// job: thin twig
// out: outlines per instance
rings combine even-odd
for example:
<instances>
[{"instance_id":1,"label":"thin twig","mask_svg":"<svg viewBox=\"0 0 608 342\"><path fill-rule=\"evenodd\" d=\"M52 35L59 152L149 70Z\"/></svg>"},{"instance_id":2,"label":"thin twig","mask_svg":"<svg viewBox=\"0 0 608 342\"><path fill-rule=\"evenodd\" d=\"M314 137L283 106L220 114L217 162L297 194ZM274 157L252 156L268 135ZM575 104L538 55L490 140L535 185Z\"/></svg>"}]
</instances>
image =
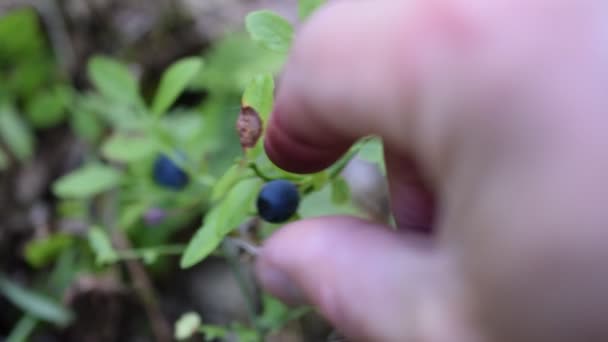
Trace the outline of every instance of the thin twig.
<instances>
[{"instance_id":1,"label":"thin twig","mask_svg":"<svg viewBox=\"0 0 608 342\"><path fill-rule=\"evenodd\" d=\"M141 261L134 259L124 261L127 269L137 295L139 296L147 316L150 322L152 331L157 342L167 342L172 341L172 330L170 325L161 311L153 285ZM103 221L107 228L111 233L113 243L119 251L132 250L132 245L121 229L116 226L115 219L116 215L117 193L113 191L103 196L102 200L103 210Z\"/></svg>"},{"instance_id":2,"label":"thin twig","mask_svg":"<svg viewBox=\"0 0 608 342\"><path fill-rule=\"evenodd\" d=\"M260 340L264 337L264 329L259 324L257 320L257 313L255 296L252 292L242 273L240 262L235 252L235 246L231 246L232 241L227 239L222 243L223 253L229 264L232 270L241 292L246 302L249 319L251 324L255 329Z\"/></svg>"}]
</instances>

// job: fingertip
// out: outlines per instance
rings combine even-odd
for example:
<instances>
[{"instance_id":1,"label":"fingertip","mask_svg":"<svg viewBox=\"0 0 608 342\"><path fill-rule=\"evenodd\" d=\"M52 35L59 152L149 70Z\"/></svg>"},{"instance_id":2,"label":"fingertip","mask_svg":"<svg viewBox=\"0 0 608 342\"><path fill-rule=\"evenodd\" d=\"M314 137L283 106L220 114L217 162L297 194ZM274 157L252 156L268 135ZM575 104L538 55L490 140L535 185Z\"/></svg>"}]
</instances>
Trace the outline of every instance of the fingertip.
<instances>
[{"instance_id":1,"label":"fingertip","mask_svg":"<svg viewBox=\"0 0 608 342\"><path fill-rule=\"evenodd\" d=\"M264 142L264 148L267 155L272 162L279 167L289 172L300 173L312 173L320 171L330 166L342 155L348 150L350 144L340 144L336 143L328 145L324 144L320 141L314 142L314 135L307 137L298 134L294 128L282 122L280 111L276 108L270 118Z\"/></svg>"}]
</instances>

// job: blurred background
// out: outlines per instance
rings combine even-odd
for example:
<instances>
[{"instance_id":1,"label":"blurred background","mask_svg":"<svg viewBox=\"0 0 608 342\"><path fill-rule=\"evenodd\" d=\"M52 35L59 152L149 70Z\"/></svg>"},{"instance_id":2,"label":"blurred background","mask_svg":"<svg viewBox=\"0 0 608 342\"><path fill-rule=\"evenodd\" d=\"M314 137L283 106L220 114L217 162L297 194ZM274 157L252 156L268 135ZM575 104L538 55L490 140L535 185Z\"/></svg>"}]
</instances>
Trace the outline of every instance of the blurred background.
<instances>
[{"instance_id":1,"label":"blurred background","mask_svg":"<svg viewBox=\"0 0 608 342\"><path fill-rule=\"evenodd\" d=\"M223 255L214 255L194 267L181 271L178 260L210 204L209 183L220 178L242 152L234 127L246 86L258 73L278 74L286 54L262 48L250 39L244 28L244 17L253 10L270 9L295 25L299 25L297 1L257 0L0 0L0 341L196 341L319 341L338 340L331 327L308 308L287 308L258 289L251 274L252 257L236 244L224 244ZM386 217L387 203L381 170L372 163L381 153L381 147L373 145L345 170L345 178L352 190L353 201L341 200L328 188L306 198L299 212L301 217L338 213ZM183 92L171 103L161 124L154 126L141 118L140 103L152 100L165 71L178 60L195 56L203 61ZM151 171L157 161L157 145L180 148L197 176L179 191L160 186ZM252 219L239 228L240 237L251 235L251 229L273 230ZM149 141L150 130L160 142ZM137 97L128 97L131 90L136 89Z\"/></svg>"}]
</instances>

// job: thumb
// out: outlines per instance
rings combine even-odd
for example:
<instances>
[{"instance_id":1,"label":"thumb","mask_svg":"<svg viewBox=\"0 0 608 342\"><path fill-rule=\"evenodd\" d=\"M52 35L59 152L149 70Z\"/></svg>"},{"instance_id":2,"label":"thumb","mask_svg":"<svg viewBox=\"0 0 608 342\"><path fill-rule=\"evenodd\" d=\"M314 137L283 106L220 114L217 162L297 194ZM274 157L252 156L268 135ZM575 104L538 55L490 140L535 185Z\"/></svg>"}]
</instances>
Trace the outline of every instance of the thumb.
<instances>
[{"instance_id":1,"label":"thumb","mask_svg":"<svg viewBox=\"0 0 608 342\"><path fill-rule=\"evenodd\" d=\"M287 303L313 305L342 333L353 341L446 342L474 341L467 327L465 309L456 295L455 279L450 279L447 265L444 258L425 240L354 218L340 217L325 217L295 222L283 228L267 241L258 258L257 273L263 287Z\"/></svg>"}]
</instances>

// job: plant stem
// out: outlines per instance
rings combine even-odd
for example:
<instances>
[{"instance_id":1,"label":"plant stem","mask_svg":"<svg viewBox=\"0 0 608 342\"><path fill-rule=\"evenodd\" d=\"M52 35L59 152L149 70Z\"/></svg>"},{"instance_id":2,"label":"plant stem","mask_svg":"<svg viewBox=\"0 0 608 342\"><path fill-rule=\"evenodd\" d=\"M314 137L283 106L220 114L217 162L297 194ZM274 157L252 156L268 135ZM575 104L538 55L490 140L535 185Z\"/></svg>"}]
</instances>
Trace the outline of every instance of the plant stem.
<instances>
[{"instance_id":1,"label":"plant stem","mask_svg":"<svg viewBox=\"0 0 608 342\"><path fill-rule=\"evenodd\" d=\"M257 165L257 164L252 162L248 164L249 168L260 178L266 182L268 182L272 180L272 178L268 176L261 171Z\"/></svg>"},{"instance_id":2,"label":"plant stem","mask_svg":"<svg viewBox=\"0 0 608 342\"><path fill-rule=\"evenodd\" d=\"M168 342L172 341L172 330L169 323L165 318L160 308L152 282L147 273L142 263L138 260L127 260L125 263L129 274L132 280L136 293L140 298L150 322L152 331L157 342ZM116 226L117 208L117 192L115 190L107 193L102 197L102 216L105 226L110 230L113 243L119 251L130 250L132 249L131 243L120 228Z\"/></svg>"},{"instance_id":3,"label":"plant stem","mask_svg":"<svg viewBox=\"0 0 608 342\"><path fill-rule=\"evenodd\" d=\"M232 270L241 291L241 293L246 301L248 314L251 325L254 327L260 341L263 339L264 331L257 321L256 306L256 302L244 277L241 268L238 256L234 254L234 247L229 245L233 242L229 240L224 240L222 246L224 254Z\"/></svg>"}]
</instances>

